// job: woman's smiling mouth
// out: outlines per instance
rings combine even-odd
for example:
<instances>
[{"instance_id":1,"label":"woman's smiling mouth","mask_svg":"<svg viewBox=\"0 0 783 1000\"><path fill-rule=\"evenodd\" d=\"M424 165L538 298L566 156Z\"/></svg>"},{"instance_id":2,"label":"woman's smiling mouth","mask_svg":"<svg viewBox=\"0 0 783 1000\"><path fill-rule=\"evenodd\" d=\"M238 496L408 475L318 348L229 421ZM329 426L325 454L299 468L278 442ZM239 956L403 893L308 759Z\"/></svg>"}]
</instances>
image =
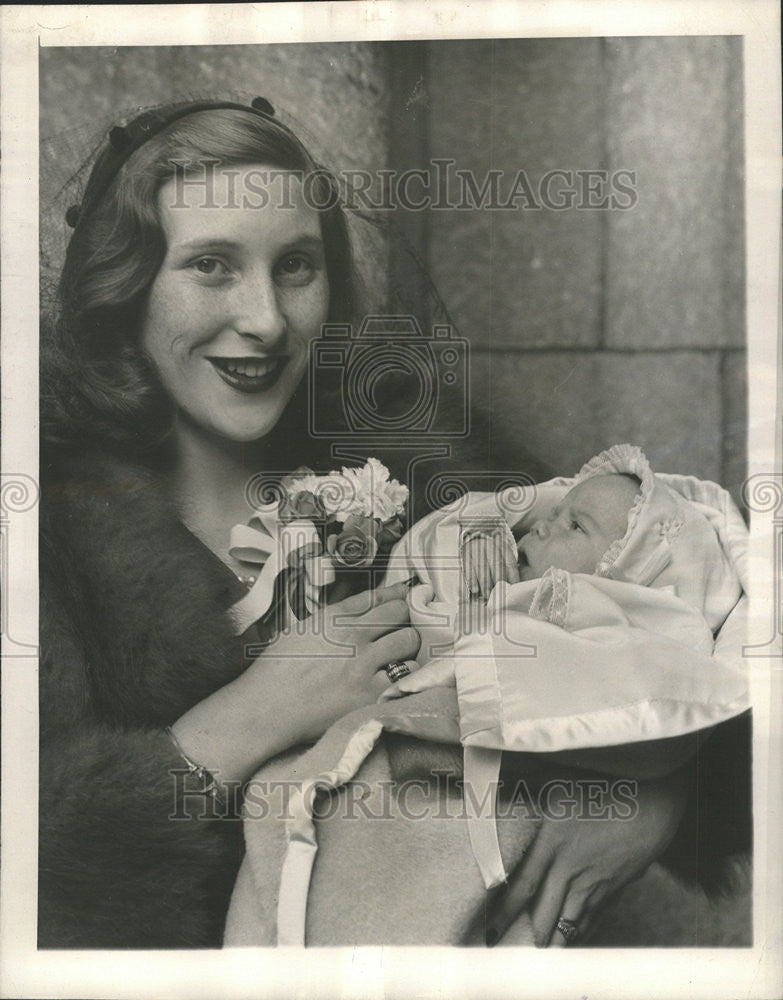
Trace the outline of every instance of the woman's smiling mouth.
<instances>
[{"instance_id":1,"label":"woman's smiling mouth","mask_svg":"<svg viewBox=\"0 0 783 1000\"><path fill-rule=\"evenodd\" d=\"M255 357L212 357L208 359L224 382L241 392L250 393L265 391L274 385L289 360L288 355L276 355L272 357L259 358Z\"/></svg>"}]
</instances>

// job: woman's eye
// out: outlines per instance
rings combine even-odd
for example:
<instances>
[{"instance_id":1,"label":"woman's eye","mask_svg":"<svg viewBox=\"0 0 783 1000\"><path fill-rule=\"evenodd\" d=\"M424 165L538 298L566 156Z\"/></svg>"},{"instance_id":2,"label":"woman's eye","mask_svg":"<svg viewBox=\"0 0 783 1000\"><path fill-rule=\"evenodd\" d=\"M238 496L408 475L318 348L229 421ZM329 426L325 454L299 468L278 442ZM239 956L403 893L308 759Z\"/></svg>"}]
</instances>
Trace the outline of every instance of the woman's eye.
<instances>
[{"instance_id":1,"label":"woman's eye","mask_svg":"<svg viewBox=\"0 0 783 1000\"><path fill-rule=\"evenodd\" d=\"M282 258L277 264L276 271L278 278L283 281L296 282L304 282L309 281L315 271L315 267L311 260L306 256L301 254L291 254Z\"/></svg>"},{"instance_id":2,"label":"woman's eye","mask_svg":"<svg viewBox=\"0 0 783 1000\"><path fill-rule=\"evenodd\" d=\"M198 259L192 265L198 273L208 277L214 277L226 273L227 269L223 263L216 258L206 256Z\"/></svg>"}]
</instances>

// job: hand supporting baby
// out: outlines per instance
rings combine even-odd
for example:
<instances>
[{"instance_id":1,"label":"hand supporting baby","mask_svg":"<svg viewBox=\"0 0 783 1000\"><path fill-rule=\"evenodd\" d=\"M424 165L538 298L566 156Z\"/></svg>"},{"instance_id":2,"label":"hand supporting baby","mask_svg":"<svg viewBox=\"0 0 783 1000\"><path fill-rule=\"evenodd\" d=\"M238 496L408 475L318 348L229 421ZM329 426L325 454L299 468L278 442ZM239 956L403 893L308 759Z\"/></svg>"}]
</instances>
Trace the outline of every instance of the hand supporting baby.
<instances>
[{"instance_id":1,"label":"hand supporting baby","mask_svg":"<svg viewBox=\"0 0 783 1000\"><path fill-rule=\"evenodd\" d=\"M519 582L519 576L515 562L509 562L508 549L496 535L489 533L472 536L462 547L463 577L475 582L479 589L475 594L470 592L458 606L455 632L457 641L466 634L486 633L488 625L487 600L495 584L503 580L509 583ZM377 700L383 702L438 687L456 687L455 660L453 655L434 657L412 673L384 690ZM436 596L431 587L420 585L409 592L408 599L412 620L416 621L422 630L422 636L426 636L426 607Z\"/></svg>"}]
</instances>

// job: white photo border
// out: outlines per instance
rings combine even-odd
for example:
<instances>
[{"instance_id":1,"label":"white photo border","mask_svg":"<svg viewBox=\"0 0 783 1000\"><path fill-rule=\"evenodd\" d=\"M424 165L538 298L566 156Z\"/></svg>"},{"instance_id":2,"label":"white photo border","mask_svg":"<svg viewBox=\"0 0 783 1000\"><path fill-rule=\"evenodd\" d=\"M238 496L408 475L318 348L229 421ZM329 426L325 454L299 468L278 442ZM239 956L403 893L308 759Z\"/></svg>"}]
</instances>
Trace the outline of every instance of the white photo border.
<instances>
[{"instance_id":1,"label":"white photo border","mask_svg":"<svg viewBox=\"0 0 783 1000\"><path fill-rule=\"evenodd\" d=\"M747 303L749 401L749 475L781 471L780 298L780 32L778 6L770 0L742 3L725 0L637 0L617 2L390 0L383 2L105 6L5 6L2 11L2 131L5 159L2 181L2 441L3 489L15 477L38 482L38 398L37 394L38 262L37 111L39 46L247 44L281 42L455 38L738 34L744 36L745 62ZM569 997L770 997L783 994L780 903L781 887L781 657L750 660L754 716L754 787L755 847L754 946L747 949L517 951L512 949L317 949L294 955L285 949L194 952L38 952L36 946L38 722L36 660L29 655L9 655L9 637L4 635L2 722L3 745L2 884L0 919L0 993L5 996L94 997L178 996L352 998L512 996ZM12 586L7 587L7 622L20 623L15 641L37 642L37 510L34 505L15 520ZM751 545L756 641L765 642L774 611L770 587L774 531L770 518L753 518Z\"/></svg>"}]
</instances>

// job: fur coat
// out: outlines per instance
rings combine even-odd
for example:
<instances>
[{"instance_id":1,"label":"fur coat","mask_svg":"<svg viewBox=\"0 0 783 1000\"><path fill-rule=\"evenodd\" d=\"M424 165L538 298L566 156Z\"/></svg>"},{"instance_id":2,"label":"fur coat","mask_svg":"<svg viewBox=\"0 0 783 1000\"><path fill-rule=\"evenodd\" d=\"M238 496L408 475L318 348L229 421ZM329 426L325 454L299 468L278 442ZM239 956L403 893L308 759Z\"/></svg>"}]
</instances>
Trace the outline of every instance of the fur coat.
<instances>
[{"instance_id":1,"label":"fur coat","mask_svg":"<svg viewBox=\"0 0 783 1000\"><path fill-rule=\"evenodd\" d=\"M41 580L39 926L39 947L220 947L226 909L241 855L241 822L220 817L204 796L183 793L181 758L163 729L200 700L236 677L244 667L240 641L232 634L225 610L243 590L230 572L180 522L164 500L158 481L148 471L96 456L69 461L67 472L42 463L40 576Z\"/></svg>"}]
</instances>

